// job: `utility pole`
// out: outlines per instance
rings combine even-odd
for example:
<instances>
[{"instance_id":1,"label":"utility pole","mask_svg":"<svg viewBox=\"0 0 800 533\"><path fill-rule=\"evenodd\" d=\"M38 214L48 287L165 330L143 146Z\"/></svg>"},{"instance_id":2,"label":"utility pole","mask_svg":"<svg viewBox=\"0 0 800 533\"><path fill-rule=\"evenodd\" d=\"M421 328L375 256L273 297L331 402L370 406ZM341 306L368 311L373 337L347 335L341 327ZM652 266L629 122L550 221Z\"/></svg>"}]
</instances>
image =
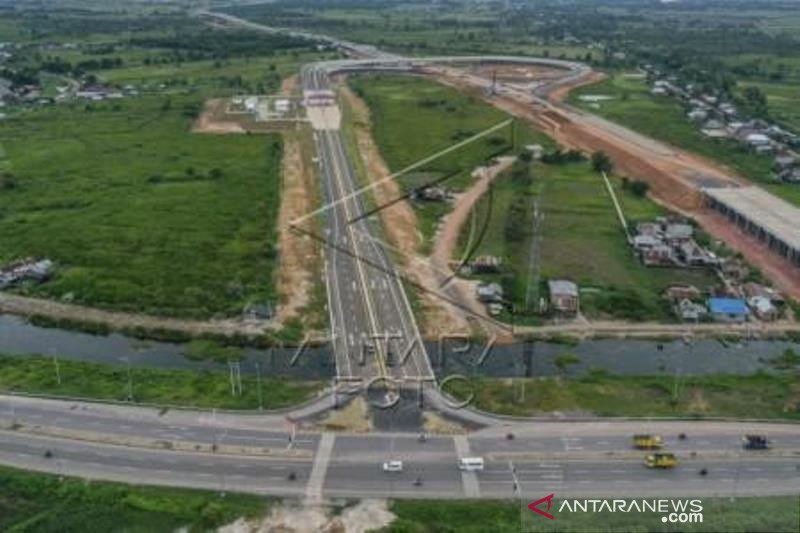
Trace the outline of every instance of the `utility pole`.
<instances>
[{"instance_id":1,"label":"utility pole","mask_svg":"<svg viewBox=\"0 0 800 533\"><path fill-rule=\"evenodd\" d=\"M260 365L257 360L255 363L256 370L257 384L257 388L259 407L259 411L263 410L263 400L261 380L260 371Z\"/></svg>"},{"instance_id":2,"label":"utility pole","mask_svg":"<svg viewBox=\"0 0 800 533\"><path fill-rule=\"evenodd\" d=\"M57 384L60 387L62 383L60 371L60 367L57 354L57 350L51 349L52 356L54 365L54 370L56 378Z\"/></svg>"}]
</instances>

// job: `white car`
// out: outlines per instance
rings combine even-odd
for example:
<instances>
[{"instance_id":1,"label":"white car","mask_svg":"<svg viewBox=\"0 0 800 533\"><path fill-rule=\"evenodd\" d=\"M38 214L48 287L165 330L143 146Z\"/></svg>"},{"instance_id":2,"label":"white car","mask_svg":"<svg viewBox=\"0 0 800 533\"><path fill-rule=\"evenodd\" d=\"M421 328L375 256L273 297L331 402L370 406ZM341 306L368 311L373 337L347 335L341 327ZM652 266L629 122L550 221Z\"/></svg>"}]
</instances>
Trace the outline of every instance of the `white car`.
<instances>
[{"instance_id":1,"label":"white car","mask_svg":"<svg viewBox=\"0 0 800 533\"><path fill-rule=\"evenodd\" d=\"M403 462L399 460L393 460L389 461L383 463L383 472L403 472Z\"/></svg>"}]
</instances>

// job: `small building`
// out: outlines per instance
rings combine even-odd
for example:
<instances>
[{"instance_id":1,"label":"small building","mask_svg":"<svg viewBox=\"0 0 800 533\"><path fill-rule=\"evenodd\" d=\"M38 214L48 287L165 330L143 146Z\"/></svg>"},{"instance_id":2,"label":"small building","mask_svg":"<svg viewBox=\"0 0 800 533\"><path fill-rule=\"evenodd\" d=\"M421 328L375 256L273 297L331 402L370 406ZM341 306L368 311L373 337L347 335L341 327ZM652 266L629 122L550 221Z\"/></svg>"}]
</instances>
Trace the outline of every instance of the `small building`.
<instances>
[{"instance_id":1,"label":"small building","mask_svg":"<svg viewBox=\"0 0 800 533\"><path fill-rule=\"evenodd\" d=\"M683 321L692 321L696 322L704 318L709 313L704 305L694 302L688 299L681 299L675 307L675 311L678 317Z\"/></svg>"},{"instance_id":2,"label":"small building","mask_svg":"<svg viewBox=\"0 0 800 533\"><path fill-rule=\"evenodd\" d=\"M756 296L749 299L748 304L757 318L761 320L770 321L774 320L778 318L778 310L768 297Z\"/></svg>"},{"instance_id":3,"label":"small building","mask_svg":"<svg viewBox=\"0 0 800 533\"><path fill-rule=\"evenodd\" d=\"M501 303L503 300L503 288L497 283L479 283L476 289L478 300L485 303Z\"/></svg>"},{"instance_id":4,"label":"small building","mask_svg":"<svg viewBox=\"0 0 800 533\"><path fill-rule=\"evenodd\" d=\"M662 244L662 240L653 235L647 234L640 234L633 237L633 245L635 249L641 251L648 250L658 245Z\"/></svg>"},{"instance_id":5,"label":"small building","mask_svg":"<svg viewBox=\"0 0 800 533\"><path fill-rule=\"evenodd\" d=\"M470 265L473 273L479 274L498 273L502 264L502 259L498 257L489 255L482 255L475 258Z\"/></svg>"},{"instance_id":6,"label":"small building","mask_svg":"<svg viewBox=\"0 0 800 533\"><path fill-rule=\"evenodd\" d=\"M536 144L532 144L527 146L526 144L525 149L530 152L533 159L536 160L542 159L541 158L544 153L544 149L542 145Z\"/></svg>"},{"instance_id":7,"label":"small building","mask_svg":"<svg viewBox=\"0 0 800 533\"><path fill-rule=\"evenodd\" d=\"M750 312L744 300L736 298L716 297L709 299L709 308L711 316L715 321L724 322L740 323L748 320Z\"/></svg>"},{"instance_id":8,"label":"small building","mask_svg":"<svg viewBox=\"0 0 800 533\"><path fill-rule=\"evenodd\" d=\"M412 193L412 198L423 201L436 202L446 202L449 198L449 194L447 190L440 186L428 186L415 189Z\"/></svg>"},{"instance_id":9,"label":"small building","mask_svg":"<svg viewBox=\"0 0 800 533\"><path fill-rule=\"evenodd\" d=\"M283 114L288 114L291 110L291 100L284 98L279 98L274 101L274 109L276 113Z\"/></svg>"},{"instance_id":10,"label":"small building","mask_svg":"<svg viewBox=\"0 0 800 533\"><path fill-rule=\"evenodd\" d=\"M659 243L652 247L640 251L640 256L642 263L646 266L665 266L674 264L673 248L663 243Z\"/></svg>"},{"instance_id":11,"label":"small building","mask_svg":"<svg viewBox=\"0 0 800 533\"><path fill-rule=\"evenodd\" d=\"M716 264L716 257L693 241L692 239L681 243L677 247L677 253L680 260L688 266L701 267L710 266Z\"/></svg>"},{"instance_id":12,"label":"small building","mask_svg":"<svg viewBox=\"0 0 800 533\"><path fill-rule=\"evenodd\" d=\"M550 308L559 313L570 314L574 314L578 312L579 308L579 293L577 284L567 280L548 280Z\"/></svg>"},{"instance_id":13,"label":"small building","mask_svg":"<svg viewBox=\"0 0 800 533\"><path fill-rule=\"evenodd\" d=\"M664 239L671 243L685 242L693 237L694 229L690 224L680 223L668 223L664 230Z\"/></svg>"},{"instance_id":14,"label":"small building","mask_svg":"<svg viewBox=\"0 0 800 533\"><path fill-rule=\"evenodd\" d=\"M701 297L701 291L693 285L674 285L667 288L664 295L671 301L675 301L677 302L686 299L695 300Z\"/></svg>"}]
</instances>

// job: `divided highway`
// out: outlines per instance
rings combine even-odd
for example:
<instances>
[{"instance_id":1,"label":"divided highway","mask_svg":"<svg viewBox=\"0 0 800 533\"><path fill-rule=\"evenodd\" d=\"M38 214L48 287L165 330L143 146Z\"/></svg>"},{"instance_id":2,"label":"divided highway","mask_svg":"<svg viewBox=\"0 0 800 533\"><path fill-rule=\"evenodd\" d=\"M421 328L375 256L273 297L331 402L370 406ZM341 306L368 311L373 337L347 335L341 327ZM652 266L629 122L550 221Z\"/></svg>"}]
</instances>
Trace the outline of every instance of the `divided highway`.
<instances>
[{"instance_id":1,"label":"divided highway","mask_svg":"<svg viewBox=\"0 0 800 533\"><path fill-rule=\"evenodd\" d=\"M330 318L337 364L337 375L340 381L365 381L388 378L413 384L434 381L434 375L411 307L400 278L385 248L377 237L379 229L370 217L364 218L366 198L359 191L360 187L339 124L339 112L334 100L308 112L320 114L320 119L312 122L326 206L322 213L325 219L323 241L326 245L326 272ZM324 68L313 66L303 69L303 87L307 93L330 90L328 75Z\"/></svg>"},{"instance_id":2,"label":"divided highway","mask_svg":"<svg viewBox=\"0 0 800 533\"><path fill-rule=\"evenodd\" d=\"M155 409L0 396L0 463L65 475L129 482L308 497L514 498L512 468L518 480L521 499L537 499L554 491L559 496L730 496L790 494L800 493L800 425L702 421L672 422L630 421L560 422L523 422L499 424L467 435L429 436L425 442L407 433L340 434L297 431L279 415L240 415L185 410L164 412ZM641 463L645 453L631 449L631 434L650 431L664 436L666 449L677 454L682 463L672 471L650 471ZM766 452L743 451L741 441L743 431L769 435L773 449ZM467 455L484 456L487 465L483 472L461 472L457 467L457 458ZM404 460L403 473L383 473L380 464L389 459ZM413 483L419 476L424 481L420 487ZM699 474L701 467L708 470L706 477Z\"/></svg>"}]
</instances>

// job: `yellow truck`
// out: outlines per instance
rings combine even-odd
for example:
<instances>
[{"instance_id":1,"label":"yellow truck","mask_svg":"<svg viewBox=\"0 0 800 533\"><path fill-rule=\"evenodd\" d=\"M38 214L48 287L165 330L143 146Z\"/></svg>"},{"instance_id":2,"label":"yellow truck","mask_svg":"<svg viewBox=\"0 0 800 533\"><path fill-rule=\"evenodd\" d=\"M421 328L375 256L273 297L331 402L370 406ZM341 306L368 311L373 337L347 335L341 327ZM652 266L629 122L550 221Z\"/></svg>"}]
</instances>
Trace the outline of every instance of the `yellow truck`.
<instances>
[{"instance_id":1,"label":"yellow truck","mask_svg":"<svg viewBox=\"0 0 800 533\"><path fill-rule=\"evenodd\" d=\"M633 448L650 450L661 449L663 445L662 437L658 435L642 434L633 435Z\"/></svg>"},{"instance_id":2,"label":"yellow truck","mask_svg":"<svg viewBox=\"0 0 800 533\"><path fill-rule=\"evenodd\" d=\"M645 465L649 468L656 469L654 468L667 469L675 467L678 463L677 457L671 453L654 453L645 457Z\"/></svg>"}]
</instances>

